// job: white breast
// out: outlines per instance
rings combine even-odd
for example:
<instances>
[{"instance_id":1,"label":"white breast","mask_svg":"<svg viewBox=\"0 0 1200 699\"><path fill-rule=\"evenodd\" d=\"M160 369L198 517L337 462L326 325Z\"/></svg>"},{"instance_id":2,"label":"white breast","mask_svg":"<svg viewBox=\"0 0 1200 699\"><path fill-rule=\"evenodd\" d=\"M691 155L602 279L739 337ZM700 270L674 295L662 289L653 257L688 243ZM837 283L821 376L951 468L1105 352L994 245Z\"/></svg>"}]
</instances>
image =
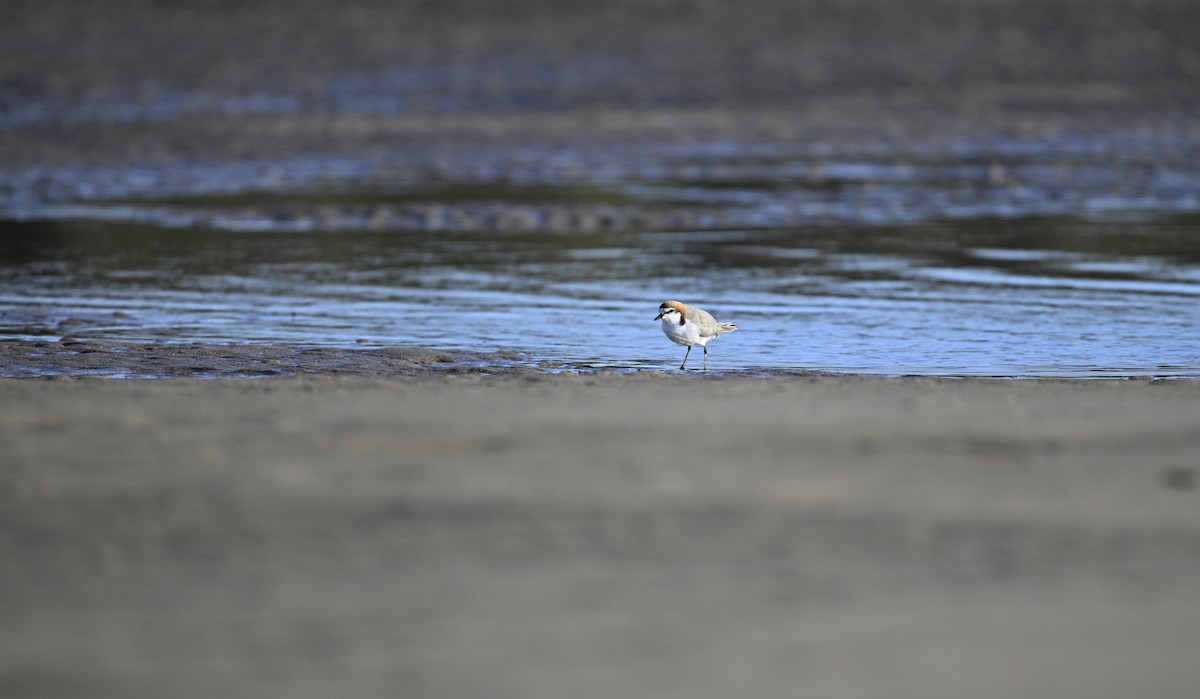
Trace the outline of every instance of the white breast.
<instances>
[{"instance_id":1,"label":"white breast","mask_svg":"<svg viewBox=\"0 0 1200 699\"><path fill-rule=\"evenodd\" d=\"M663 318L662 325L663 331L670 340L678 344L691 346L702 345L710 338L701 338L699 330L696 324L688 320L681 326L676 318L670 319Z\"/></svg>"}]
</instances>

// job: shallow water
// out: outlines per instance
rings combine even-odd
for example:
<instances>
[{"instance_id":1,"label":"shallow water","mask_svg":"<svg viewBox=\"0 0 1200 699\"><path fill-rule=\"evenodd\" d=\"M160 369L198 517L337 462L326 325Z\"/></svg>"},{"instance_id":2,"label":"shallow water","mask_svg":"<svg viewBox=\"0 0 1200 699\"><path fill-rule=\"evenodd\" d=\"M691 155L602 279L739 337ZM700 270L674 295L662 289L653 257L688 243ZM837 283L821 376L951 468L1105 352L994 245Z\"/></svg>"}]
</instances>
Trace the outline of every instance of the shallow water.
<instances>
[{"instance_id":1,"label":"shallow water","mask_svg":"<svg viewBox=\"0 0 1200 699\"><path fill-rule=\"evenodd\" d=\"M741 329L710 344L709 367L722 370L804 368L822 371L963 376L1088 377L1143 375L1200 378L1200 215L1114 212L1081 216L979 217L879 224L837 223L792 227L679 230L579 230L565 233L489 230L398 230L181 227L127 220L61 220L2 223L0 256L0 337L282 343L354 347L412 345L479 350L517 350L534 362L548 360L578 367L673 369L684 356L652 320L661 301L673 297L705 308ZM702 357L694 351L689 365L699 368Z\"/></svg>"}]
</instances>

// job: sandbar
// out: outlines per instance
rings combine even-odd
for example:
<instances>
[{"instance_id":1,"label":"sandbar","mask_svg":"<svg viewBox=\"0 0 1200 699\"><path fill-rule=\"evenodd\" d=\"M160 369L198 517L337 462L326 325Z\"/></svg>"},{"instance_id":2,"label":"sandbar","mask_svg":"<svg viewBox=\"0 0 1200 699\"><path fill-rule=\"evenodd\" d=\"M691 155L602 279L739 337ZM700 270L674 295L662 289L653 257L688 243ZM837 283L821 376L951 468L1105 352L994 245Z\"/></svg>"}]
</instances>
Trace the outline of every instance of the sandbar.
<instances>
[{"instance_id":1,"label":"sandbar","mask_svg":"<svg viewBox=\"0 0 1200 699\"><path fill-rule=\"evenodd\" d=\"M383 376L315 374L247 379L0 379L0 615L0 694L25 697L324 697L328 696L651 697L1119 697L1191 697L1200 683L1196 654L1200 613L1200 382L968 380L811 375L762 378L644 371L631 373L478 372Z\"/></svg>"}]
</instances>

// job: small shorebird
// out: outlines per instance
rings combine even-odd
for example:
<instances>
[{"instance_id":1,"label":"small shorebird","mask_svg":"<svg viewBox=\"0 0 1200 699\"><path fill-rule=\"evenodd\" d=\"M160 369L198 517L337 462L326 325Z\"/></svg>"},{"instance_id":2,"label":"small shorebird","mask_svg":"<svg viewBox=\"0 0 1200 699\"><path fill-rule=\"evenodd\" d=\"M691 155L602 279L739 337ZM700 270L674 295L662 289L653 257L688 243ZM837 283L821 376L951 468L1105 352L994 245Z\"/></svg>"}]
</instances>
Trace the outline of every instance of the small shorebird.
<instances>
[{"instance_id":1,"label":"small shorebird","mask_svg":"<svg viewBox=\"0 0 1200 699\"><path fill-rule=\"evenodd\" d=\"M675 301L665 301L660 305L658 314L653 320L662 320L662 330L670 340L678 344L685 345L689 348L679 369L685 369L687 359L693 346L700 345L704 351L704 369L707 369L707 342L718 337L727 332L738 330L735 324L717 321L713 316L704 310Z\"/></svg>"}]
</instances>

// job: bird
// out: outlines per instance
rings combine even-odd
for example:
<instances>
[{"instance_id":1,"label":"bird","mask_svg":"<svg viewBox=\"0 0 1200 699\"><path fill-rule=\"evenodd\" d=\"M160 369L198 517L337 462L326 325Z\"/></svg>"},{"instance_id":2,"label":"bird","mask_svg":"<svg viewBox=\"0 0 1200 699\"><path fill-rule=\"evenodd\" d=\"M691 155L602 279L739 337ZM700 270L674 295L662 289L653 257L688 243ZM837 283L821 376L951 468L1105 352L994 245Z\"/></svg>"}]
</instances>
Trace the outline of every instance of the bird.
<instances>
[{"instance_id":1,"label":"bird","mask_svg":"<svg viewBox=\"0 0 1200 699\"><path fill-rule=\"evenodd\" d=\"M659 313L653 320L662 320L662 330L671 341L689 347L679 369L684 370L692 347L698 345L702 346L704 353L704 369L707 370L707 343L725 333L737 330L738 326L732 323L718 321L709 313L701 309L678 301L668 300L659 305Z\"/></svg>"}]
</instances>

